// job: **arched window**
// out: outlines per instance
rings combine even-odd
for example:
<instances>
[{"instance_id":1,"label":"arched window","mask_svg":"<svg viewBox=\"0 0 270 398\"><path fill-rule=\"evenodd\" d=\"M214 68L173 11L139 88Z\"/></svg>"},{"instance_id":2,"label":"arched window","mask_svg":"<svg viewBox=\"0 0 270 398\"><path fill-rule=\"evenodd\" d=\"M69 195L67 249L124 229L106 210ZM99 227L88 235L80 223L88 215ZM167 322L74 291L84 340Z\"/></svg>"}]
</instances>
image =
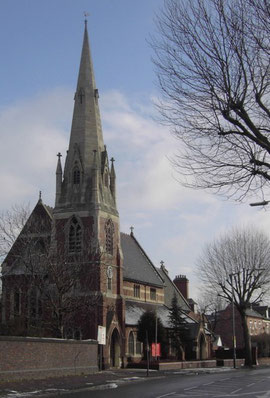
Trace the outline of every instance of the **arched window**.
<instances>
[{"instance_id":1,"label":"arched window","mask_svg":"<svg viewBox=\"0 0 270 398\"><path fill-rule=\"evenodd\" d=\"M82 230L80 225L77 219L74 217L71 222L69 232L69 252L71 253L75 252L79 252L81 251L82 241Z\"/></svg>"},{"instance_id":2,"label":"arched window","mask_svg":"<svg viewBox=\"0 0 270 398\"><path fill-rule=\"evenodd\" d=\"M35 287L32 287L30 291L29 292L28 298L29 304L28 306L29 310L29 317L30 325L32 326L36 326L38 321L38 319L42 317L42 301L39 290Z\"/></svg>"},{"instance_id":3,"label":"arched window","mask_svg":"<svg viewBox=\"0 0 270 398\"><path fill-rule=\"evenodd\" d=\"M107 280L107 290L110 291L112 290L112 279L108 277Z\"/></svg>"},{"instance_id":4,"label":"arched window","mask_svg":"<svg viewBox=\"0 0 270 398\"><path fill-rule=\"evenodd\" d=\"M14 292L15 291L11 290L10 295L10 319L13 319L14 317Z\"/></svg>"},{"instance_id":5,"label":"arched window","mask_svg":"<svg viewBox=\"0 0 270 398\"><path fill-rule=\"evenodd\" d=\"M128 340L128 349L129 355L135 356L134 355L134 336L133 332L130 332Z\"/></svg>"},{"instance_id":6,"label":"arched window","mask_svg":"<svg viewBox=\"0 0 270 398\"><path fill-rule=\"evenodd\" d=\"M113 241L114 227L113 223L111 219L110 219L106 222L105 227L106 247L106 252L110 254L113 254Z\"/></svg>"},{"instance_id":7,"label":"arched window","mask_svg":"<svg viewBox=\"0 0 270 398\"><path fill-rule=\"evenodd\" d=\"M73 184L75 185L79 185L80 183L80 171L78 167L79 166L75 166L73 170Z\"/></svg>"},{"instance_id":8,"label":"arched window","mask_svg":"<svg viewBox=\"0 0 270 398\"><path fill-rule=\"evenodd\" d=\"M142 353L142 344L137 338L136 336L136 354L137 354L141 355Z\"/></svg>"},{"instance_id":9,"label":"arched window","mask_svg":"<svg viewBox=\"0 0 270 398\"><path fill-rule=\"evenodd\" d=\"M16 291L15 290L14 297L14 314L18 316L19 315L21 315L21 289L20 289Z\"/></svg>"}]
</instances>

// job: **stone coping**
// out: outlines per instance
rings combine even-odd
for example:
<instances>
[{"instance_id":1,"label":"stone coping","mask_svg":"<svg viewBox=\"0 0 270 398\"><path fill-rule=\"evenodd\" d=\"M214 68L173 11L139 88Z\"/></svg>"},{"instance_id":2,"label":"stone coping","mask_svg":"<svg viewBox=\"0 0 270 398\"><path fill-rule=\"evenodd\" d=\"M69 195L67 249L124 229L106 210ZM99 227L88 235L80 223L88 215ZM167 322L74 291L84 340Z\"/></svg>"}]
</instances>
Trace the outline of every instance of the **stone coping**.
<instances>
[{"instance_id":1,"label":"stone coping","mask_svg":"<svg viewBox=\"0 0 270 398\"><path fill-rule=\"evenodd\" d=\"M0 342L2 341L31 342L46 343L67 344L88 344L95 345L99 343L95 340L91 340L91 339L87 340L83 340L63 339L51 338L33 337L13 336L0 336Z\"/></svg>"}]
</instances>

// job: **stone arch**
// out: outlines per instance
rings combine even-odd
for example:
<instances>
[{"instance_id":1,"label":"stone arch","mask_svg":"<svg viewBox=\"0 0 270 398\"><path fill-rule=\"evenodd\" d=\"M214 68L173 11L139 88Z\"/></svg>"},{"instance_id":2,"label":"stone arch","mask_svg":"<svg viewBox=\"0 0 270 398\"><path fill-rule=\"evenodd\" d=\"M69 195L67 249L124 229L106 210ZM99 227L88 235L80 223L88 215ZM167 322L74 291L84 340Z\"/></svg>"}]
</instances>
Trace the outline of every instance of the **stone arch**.
<instances>
[{"instance_id":1,"label":"stone arch","mask_svg":"<svg viewBox=\"0 0 270 398\"><path fill-rule=\"evenodd\" d=\"M199 337L199 342L198 346L199 350L198 355L199 353L199 358L200 360L207 359L208 355L207 354L207 344L206 339L203 333L201 333Z\"/></svg>"},{"instance_id":2,"label":"stone arch","mask_svg":"<svg viewBox=\"0 0 270 398\"><path fill-rule=\"evenodd\" d=\"M120 368L121 366L121 350L120 335L118 330L117 329L115 327L111 335L110 344L110 365L111 367Z\"/></svg>"}]
</instances>

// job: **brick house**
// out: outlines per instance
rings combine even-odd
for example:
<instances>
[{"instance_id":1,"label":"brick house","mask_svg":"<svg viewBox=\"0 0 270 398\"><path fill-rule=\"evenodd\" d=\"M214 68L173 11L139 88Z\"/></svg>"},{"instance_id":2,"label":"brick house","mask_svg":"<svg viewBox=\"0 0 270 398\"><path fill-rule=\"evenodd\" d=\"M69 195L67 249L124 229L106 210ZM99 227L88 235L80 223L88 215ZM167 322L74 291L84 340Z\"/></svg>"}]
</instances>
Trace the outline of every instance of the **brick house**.
<instances>
[{"instance_id":1,"label":"brick house","mask_svg":"<svg viewBox=\"0 0 270 398\"><path fill-rule=\"evenodd\" d=\"M87 31L86 21L84 35L69 144L63 170L59 152L56 170L56 191L54 208L46 206L40 197L26 224L2 265L2 306L1 317L2 329L19 335L47 336L82 339L97 339L98 325L106 327L106 343L101 354L105 367L119 367L125 364L127 357L135 361L141 360L142 352L142 344L136 339L137 323L140 315L148 309L156 310L166 328L170 328L168 317L172 294L176 294L190 331L188 357L196 359L209 358L211 336L204 324L193 316L187 295L187 289L183 294L171 280L164 266L156 268L136 239L133 232L129 235L121 233L116 198L116 177L113 157L110 161L103 138L98 100L99 94L96 87Z\"/></svg>"},{"instance_id":2,"label":"brick house","mask_svg":"<svg viewBox=\"0 0 270 398\"><path fill-rule=\"evenodd\" d=\"M233 348L233 340L232 311L232 305L230 304L223 310L219 311L211 317L212 328L214 333L220 336L222 341L223 346L229 348ZM247 309L246 314L247 322L250 336L258 336L264 334L270 334L270 319L268 313L264 309L269 307L265 307L256 307ZM239 313L235 307L235 324L236 346L237 349L242 349L244 346L243 334L243 330Z\"/></svg>"}]
</instances>

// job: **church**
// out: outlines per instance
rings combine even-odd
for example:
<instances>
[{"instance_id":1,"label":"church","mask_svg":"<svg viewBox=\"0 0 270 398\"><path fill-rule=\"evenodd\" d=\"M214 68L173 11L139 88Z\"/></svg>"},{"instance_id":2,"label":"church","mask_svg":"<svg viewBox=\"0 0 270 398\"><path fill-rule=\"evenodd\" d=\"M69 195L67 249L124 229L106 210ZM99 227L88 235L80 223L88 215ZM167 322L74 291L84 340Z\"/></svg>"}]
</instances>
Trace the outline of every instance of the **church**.
<instances>
[{"instance_id":1,"label":"church","mask_svg":"<svg viewBox=\"0 0 270 398\"><path fill-rule=\"evenodd\" d=\"M175 296L190 334L182 359L208 359L211 354L211 335L203 319L198 316L188 295L188 279L181 274L172 281L164 264L156 268L136 238L132 227L130 234L121 233L116 196L116 176L113 157L110 157L104 144L99 106L99 93L96 87L86 21L76 92L74 99L74 109L68 150L63 168L59 152L56 170L56 185L55 204L53 208L45 205L40 197L30 216L2 265L1 334L79 339L98 339L98 327L105 329L105 342L100 347L100 358L105 368L126 366L128 362L139 362L143 355L143 343L137 339L137 325L142 314L148 310L154 311L166 329L170 329L169 311L172 299ZM168 345L166 352L166 358L174 358L173 349Z\"/></svg>"}]
</instances>

